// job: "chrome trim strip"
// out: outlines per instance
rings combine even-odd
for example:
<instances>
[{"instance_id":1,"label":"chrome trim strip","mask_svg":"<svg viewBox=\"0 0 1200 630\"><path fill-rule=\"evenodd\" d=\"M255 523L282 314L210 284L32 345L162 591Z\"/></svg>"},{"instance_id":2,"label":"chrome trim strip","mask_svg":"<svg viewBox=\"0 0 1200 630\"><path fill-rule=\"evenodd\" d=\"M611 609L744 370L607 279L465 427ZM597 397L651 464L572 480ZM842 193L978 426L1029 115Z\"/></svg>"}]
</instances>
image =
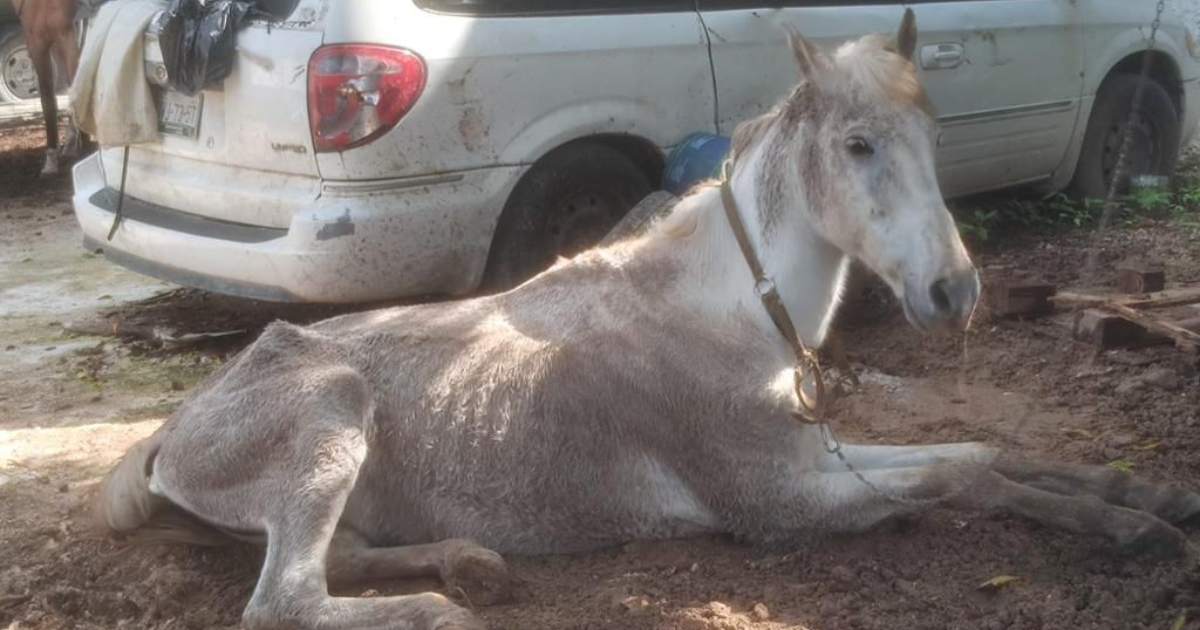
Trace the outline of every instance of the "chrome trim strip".
<instances>
[{"instance_id":1,"label":"chrome trim strip","mask_svg":"<svg viewBox=\"0 0 1200 630\"><path fill-rule=\"evenodd\" d=\"M339 182L325 181L322 186L322 192L326 194L347 196L406 189L411 188L457 182L464 179L464 174L460 173L442 174L404 178L350 182Z\"/></svg>"},{"instance_id":2,"label":"chrome trim strip","mask_svg":"<svg viewBox=\"0 0 1200 630\"><path fill-rule=\"evenodd\" d=\"M938 122L942 124L951 124L976 121L994 118L999 119L1003 118L1070 109L1076 101L1072 100L1065 100L1052 102L993 109L939 117Z\"/></svg>"}]
</instances>

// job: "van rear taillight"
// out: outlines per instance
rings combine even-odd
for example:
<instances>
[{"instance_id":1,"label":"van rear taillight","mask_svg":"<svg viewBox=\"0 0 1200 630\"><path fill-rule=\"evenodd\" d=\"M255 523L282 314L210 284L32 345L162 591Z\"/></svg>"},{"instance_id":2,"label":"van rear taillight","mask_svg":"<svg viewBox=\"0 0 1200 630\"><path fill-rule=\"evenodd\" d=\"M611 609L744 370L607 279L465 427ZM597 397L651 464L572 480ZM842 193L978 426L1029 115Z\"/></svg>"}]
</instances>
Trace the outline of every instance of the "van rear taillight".
<instances>
[{"instance_id":1,"label":"van rear taillight","mask_svg":"<svg viewBox=\"0 0 1200 630\"><path fill-rule=\"evenodd\" d=\"M424 89L426 78L426 67L419 55L405 49L360 44L321 47L311 57L308 70L308 103L310 124L315 150L319 152L342 151L371 142L395 126L412 107Z\"/></svg>"}]
</instances>

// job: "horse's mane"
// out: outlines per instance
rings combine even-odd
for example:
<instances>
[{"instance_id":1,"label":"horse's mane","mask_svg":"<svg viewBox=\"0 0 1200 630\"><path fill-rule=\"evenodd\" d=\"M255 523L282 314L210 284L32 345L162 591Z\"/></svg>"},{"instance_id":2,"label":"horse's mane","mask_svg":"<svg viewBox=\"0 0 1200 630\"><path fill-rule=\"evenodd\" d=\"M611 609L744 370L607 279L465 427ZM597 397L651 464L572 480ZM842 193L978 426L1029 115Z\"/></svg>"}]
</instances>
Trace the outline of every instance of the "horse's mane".
<instances>
[{"instance_id":1,"label":"horse's mane","mask_svg":"<svg viewBox=\"0 0 1200 630\"><path fill-rule=\"evenodd\" d=\"M935 112L921 84L914 64L897 53L894 39L882 34L871 34L841 45L834 54L832 76L849 75L852 79L851 84L859 85L886 98L900 102L913 104L932 117ZM732 136L731 159L736 163L737 158L759 144L773 125L799 102L815 81L837 85L827 77L812 79L803 76L801 81L788 96L766 113L738 124Z\"/></svg>"},{"instance_id":2,"label":"horse's mane","mask_svg":"<svg viewBox=\"0 0 1200 630\"><path fill-rule=\"evenodd\" d=\"M878 92L889 99L914 105L932 117L936 114L920 81L914 63L897 53L894 39L882 34L872 34L839 46L834 56L837 71L851 76L856 84Z\"/></svg>"},{"instance_id":3,"label":"horse's mane","mask_svg":"<svg viewBox=\"0 0 1200 630\"><path fill-rule=\"evenodd\" d=\"M786 123L798 123L808 110L811 103L810 97L815 90L836 89L843 85L856 85L878 97L914 105L930 116L934 116L933 108L919 80L914 63L897 53L895 39L883 34L871 34L843 44L834 53L831 66L820 77L802 77L800 83L783 99L768 111L754 118L739 123L732 134L729 160L735 169L739 159L764 143L778 125ZM692 235L700 226L699 204L692 198L720 184L718 180L706 180L695 185L665 214L654 222L637 240L652 238L678 239Z\"/></svg>"}]
</instances>

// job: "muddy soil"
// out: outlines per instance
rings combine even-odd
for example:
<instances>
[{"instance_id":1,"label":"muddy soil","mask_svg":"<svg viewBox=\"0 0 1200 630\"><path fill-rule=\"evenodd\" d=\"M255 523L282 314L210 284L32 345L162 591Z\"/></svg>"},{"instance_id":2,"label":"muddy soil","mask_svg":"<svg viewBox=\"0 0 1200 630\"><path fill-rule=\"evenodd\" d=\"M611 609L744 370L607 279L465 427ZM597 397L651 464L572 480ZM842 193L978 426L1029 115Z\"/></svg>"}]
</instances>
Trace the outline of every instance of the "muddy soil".
<instances>
[{"instance_id":1,"label":"muddy soil","mask_svg":"<svg viewBox=\"0 0 1200 630\"><path fill-rule=\"evenodd\" d=\"M86 501L98 478L131 443L153 431L194 385L271 320L312 321L335 312L325 308L266 305L187 291L125 272L79 249L66 180L37 182L37 137L29 133L0 136L4 178L0 205L0 506L0 626L11 629L138 628L234 628L253 587L260 554L253 548L134 547L98 536L88 527ZM1100 540L1060 533L1017 518L936 510L918 518L857 536L812 537L781 548L752 548L721 537L631 545L584 555L509 559L521 581L514 603L478 610L493 628L621 628L857 630L903 628L1059 629L1200 629L1200 571L1184 560L1119 552ZM886 293L872 286L850 302L839 330L861 382L834 410L842 436L893 444L983 440L1016 451L1071 461L1118 466L1153 479L1200 487L1200 378L1193 363L1168 346L1099 353L1070 337L1070 314L1033 321L1004 321L982 311L964 337L925 338L912 333ZM988 279L1035 274L1064 286L1113 286L1112 260L1149 251L1167 262L1171 282L1200 282L1200 236L1165 221L1141 221L1108 233L1098 241L1100 269L1092 278L1080 276L1092 241L1086 231L1025 236L977 254ZM342 591L371 597L440 587L431 582L385 582ZM998 589L980 590L980 584L999 575L1019 578ZM236 333L211 339L197 333Z\"/></svg>"}]
</instances>

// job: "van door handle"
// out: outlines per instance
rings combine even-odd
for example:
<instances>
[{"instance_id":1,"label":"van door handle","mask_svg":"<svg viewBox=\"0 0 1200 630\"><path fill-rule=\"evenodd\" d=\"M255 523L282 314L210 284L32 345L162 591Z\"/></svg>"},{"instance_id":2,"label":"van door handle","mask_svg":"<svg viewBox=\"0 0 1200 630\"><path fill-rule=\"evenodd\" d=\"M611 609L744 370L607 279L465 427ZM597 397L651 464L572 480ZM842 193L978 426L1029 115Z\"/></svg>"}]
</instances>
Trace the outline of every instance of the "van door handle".
<instances>
[{"instance_id":1,"label":"van door handle","mask_svg":"<svg viewBox=\"0 0 1200 630\"><path fill-rule=\"evenodd\" d=\"M964 61L964 46L957 43L938 43L924 46L920 50L921 68L928 70L949 69L957 67Z\"/></svg>"}]
</instances>

